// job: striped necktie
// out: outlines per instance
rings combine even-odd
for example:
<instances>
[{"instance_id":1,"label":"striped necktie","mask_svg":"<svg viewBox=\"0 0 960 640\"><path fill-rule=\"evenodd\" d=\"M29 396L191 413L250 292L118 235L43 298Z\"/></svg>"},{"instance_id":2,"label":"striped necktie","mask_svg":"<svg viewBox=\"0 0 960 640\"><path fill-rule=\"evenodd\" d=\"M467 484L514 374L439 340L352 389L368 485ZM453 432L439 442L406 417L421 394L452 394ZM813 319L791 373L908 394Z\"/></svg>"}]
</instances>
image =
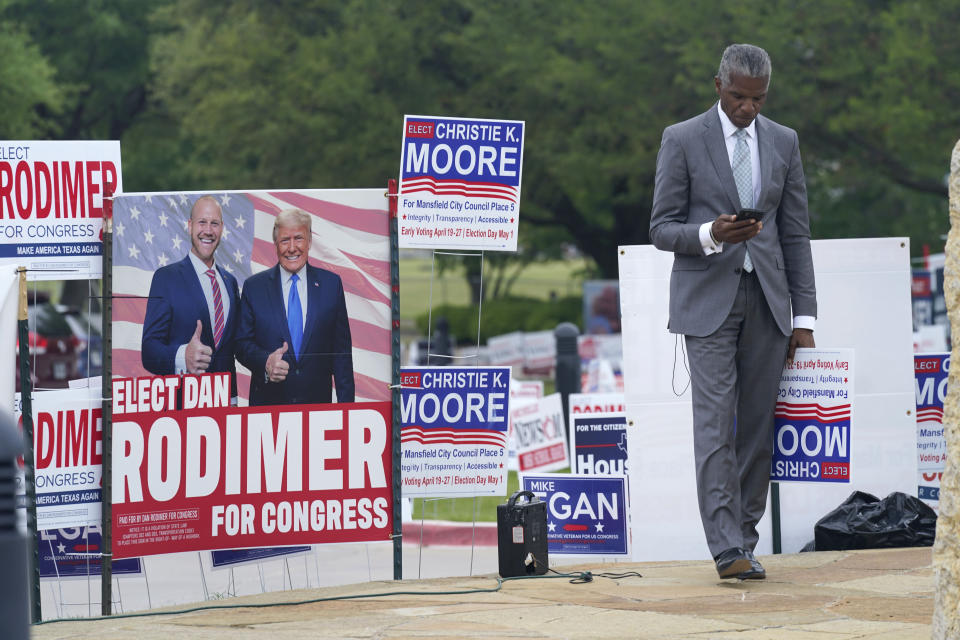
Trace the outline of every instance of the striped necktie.
<instances>
[{"instance_id":1,"label":"striped necktie","mask_svg":"<svg viewBox=\"0 0 960 640\"><path fill-rule=\"evenodd\" d=\"M754 198L750 150L746 140L747 132L743 129L738 129L734 134L737 140L734 148L731 165L740 200L741 208L752 208L754 204ZM752 272L753 266L749 253L746 251L743 265L744 271Z\"/></svg>"},{"instance_id":2,"label":"striped necktie","mask_svg":"<svg viewBox=\"0 0 960 640\"><path fill-rule=\"evenodd\" d=\"M215 272L212 268L205 272L210 279L213 293L214 311L215 318L214 321L214 339L215 347L219 346L224 330L224 317L221 291L217 281Z\"/></svg>"}]
</instances>

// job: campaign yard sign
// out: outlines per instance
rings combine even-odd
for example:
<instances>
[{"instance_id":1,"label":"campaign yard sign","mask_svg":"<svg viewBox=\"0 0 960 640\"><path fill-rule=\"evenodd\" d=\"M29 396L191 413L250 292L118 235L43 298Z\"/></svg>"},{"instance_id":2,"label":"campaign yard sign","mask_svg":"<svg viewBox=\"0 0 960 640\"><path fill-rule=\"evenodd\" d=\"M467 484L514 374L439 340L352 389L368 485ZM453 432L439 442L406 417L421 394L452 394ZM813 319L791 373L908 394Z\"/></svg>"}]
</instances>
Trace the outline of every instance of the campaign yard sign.
<instances>
[{"instance_id":1,"label":"campaign yard sign","mask_svg":"<svg viewBox=\"0 0 960 640\"><path fill-rule=\"evenodd\" d=\"M544 384L542 380L519 380L512 378L510 389L510 398L511 416L508 429L508 469L514 471L518 470L517 450L514 429L512 422L512 414L513 410L526 403L542 398L544 394Z\"/></svg>"},{"instance_id":2,"label":"campaign yard sign","mask_svg":"<svg viewBox=\"0 0 960 640\"><path fill-rule=\"evenodd\" d=\"M127 194L114 200L114 228L113 387L113 528L115 557L192 551L389 540L392 533L392 417L390 389L389 205L382 189L343 190L283 190ZM279 279L291 255L274 241L275 221L288 210L299 210L311 240L299 255L307 260L301 300L303 352L284 356L289 366L286 381L267 374L267 353L285 352L294 342ZM189 367L180 358L193 334L216 354L204 373L175 376ZM211 283L218 281L226 319L221 338L216 337L217 295ZM214 281L198 272L190 256L215 263Z\"/></svg>"},{"instance_id":3,"label":"campaign yard sign","mask_svg":"<svg viewBox=\"0 0 960 640\"><path fill-rule=\"evenodd\" d=\"M537 399L543 397L544 393L544 384L542 380L525 380L511 379L510 390L510 395L511 401L515 401L529 399Z\"/></svg>"},{"instance_id":4,"label":"campaign yard sign","mask_svg":"<svg viewBox=\"0 0 960 640\"><path fill-rule=\"evenodd\" d=\"M34 446L37 523L39 529L54 529L87 526L101 521L102 428L102 412L100 387L37 392L33 396ZM17 492L17 508L26 508L22 460L18 460ZM20 393L15 396L15 417L19 424L22 419Z\"/></svg>"},{"instance_id":5,"label":"campaign yard sign","mask_svg":"<svg viewBox=\"0 0 960 640\"><path fill-rule=\"evenodd\" d=\"M950 353L931 353L929 354L916 354L914 359L915 369L916 413L917 438L918 497L935 505L939 502L940 480L945 467L947 453L943 423L945 398L947 393L947 384L950 365Z\"/></svg>"},{"instance_id":6,"label":"campaign yard sign","mask_svg":"<svg viewBox=\"0 0 960 640\"><path fill-rule=\"evenodd\" d=\"M406 115L404 119L398 204L398 227L400 248L435 248L516 251L518 231L525 122L517 121Z\"/></svg>"},{"instance_id":7,"label":"campaign yard sign","mask_svg":"<svg viewBox=\"0 0 960 640\"><path fill-rule=\"evenodd\" d=\"M790 481L850 483L851 437L851 425L853 394L853 349L798 349L792 364L784 367L775 412L774 446L771 477L772 481Z\"/></svg>"},{"instance_id":8,"label":"campaign yard sign","mask_svg":"<svg viewBox=\"0 0 960 640\"><path fill-rule=\"evenodd\" d=\"M628 502L626 478L559 474L525 475L521 476L521 488L532 492L547 503L548 555L584 555L629 556L630 539L627 506Z\"/></svg>"},{"instance_id":9,"label":"campaign yard sign","mask_svg":"<svg viewBox=\"0 0 960 640\"><path fill-rule=\"evenodd\" d=\"M625 475L628 470L627 428L625 414L571 414L571 449L574 459L573 472L582 475Z\"/></svg>"},{"instance_id":10,"label":"campaign yard sign","mask_svg":"<svg viewBox=\"0 0 960 640\"><path fill-rule=\"evenodd\" d=\"M569 395L569 403L571 420L578 415L593 415L625 412L625 398L623 393L578 393Z\"/></svg>"},{"instance_id":11,"label":"campaign yard sign","mask_svg":"<svg viewBox=\"0 0 960 640\"><path fill-rule=\"evenodd\" d=\"M230 406L230 374L226 373L113 380L113 528L114 558L197 550L341 542L386 541L392 532L391 405L386 402L238 407ZM182 410L173 409L182 397Z\"/></svg>"},{"instance_id":12,"label":"campaign yard sign","mask_svg":"<svg viewBox=\"0 0 960 640\"><path fill-rule=\"evenodd\" d=\"M511 416L517 450L519 471L523 473L533 471L554 471L568 467L567 443L561 397L556 393L524 404L511 411Z\"/></svg>"},{"instance_id":13,"label":"campaign yard sign","mask_svg":"<svg viewBox=\"0 0 960 640\"><path fill-rule=\"evenodd\" d=\"M404 497L435 497L505 495L507 484L507 437L511 381L509 367L404 367L401 372L401 396L402 490Z\"/></svg>"},{"instance_id":14,"label":"campaign yard sign","mask_svg":"<svg viewBox=\"0 0 960 640\"><path fill-rule=\"evenodd\" d=\"M38 531L38 569L41 578L61 578L96 576L101 575L101 561L99 556L102 548L102 539L99 526L92 525L88 527L79 527ZM128 558L111 561L112 575L136 575L142 573L141 558Z\"/></svg>"},{"instance_id":15,"label":"campaign yard sign","mask_svg":"<svg viewBox=\"0 0 960 640\"><path fill-rule=\"evenodd\" d=\"M523 333L523 348L524 359L523 370L526 375L550 375L556 365L556 338L551 330L545 331Z\"/></svg>"},{"instance_id":16,"label":"campaign yard sign","mask_svg":"<svg viewBox=\"0 0 960 640\"><path fill-rule=\"evenodd\" d=\"M515 366L522 367L525 361L524 348L524 333L519 331L488 338L487 343L489 360L491 365L498 366Z\"/></svg>"},{"instance_id":17,"label":"campaign yard sign","mask_svg":"<svg viewBox=\"0 0 960 640\"><path fill-rule=\"evenodd\" d=\"M118 141L0 141L0 263L27 267L27 280L96 279L102 276L102 222L104 215L104 194L122 192L120 145Z\"/></svg>"}]
</instances>

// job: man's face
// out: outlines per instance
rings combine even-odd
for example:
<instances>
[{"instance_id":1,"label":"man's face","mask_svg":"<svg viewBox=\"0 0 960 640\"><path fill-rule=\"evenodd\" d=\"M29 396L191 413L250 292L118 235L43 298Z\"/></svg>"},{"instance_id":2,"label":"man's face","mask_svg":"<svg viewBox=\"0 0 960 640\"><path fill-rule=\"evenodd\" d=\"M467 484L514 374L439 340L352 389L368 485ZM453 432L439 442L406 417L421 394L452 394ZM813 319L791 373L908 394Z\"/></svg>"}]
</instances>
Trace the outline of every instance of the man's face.
<instances>
[{"instance_id":1,"label":"man's face","mask_svg":"<svg viewBox=\"0 0 960 640\"><path fill-rule=\"evenodd\" d=\"M223 227L222 214L219 206L211 201L205 200L198 203L194 208L188 224L188 228L192 245L192 252L209 267L213 265L213 255L220 242Z\"/></svg>"},{"instance_id":2,"label":"man's face","mask_svg":"<svg viewBox=\"0 0 960 640\"><path fill-rule=\"evenodd\" d=\"M715 78L715 84L720 100L721 108L735 126L742 129L748 127L759 113L766 100L769 78L752 78L736 74L731 74L728 86L722 86L719 77Z\"/></svg>"},{"instance_id":3,"label":"man's face","mask_svg":"<svg viewBox=\"0 0 960 640\"><path fill-rule=\"evenodd\" d=\"M277 229L277 236L275 242L279 264L289 272L295 273L307 262L311 240L311 234L305 226L295 226L291 227L281 226Z\"/></svg>"}]
</instances>

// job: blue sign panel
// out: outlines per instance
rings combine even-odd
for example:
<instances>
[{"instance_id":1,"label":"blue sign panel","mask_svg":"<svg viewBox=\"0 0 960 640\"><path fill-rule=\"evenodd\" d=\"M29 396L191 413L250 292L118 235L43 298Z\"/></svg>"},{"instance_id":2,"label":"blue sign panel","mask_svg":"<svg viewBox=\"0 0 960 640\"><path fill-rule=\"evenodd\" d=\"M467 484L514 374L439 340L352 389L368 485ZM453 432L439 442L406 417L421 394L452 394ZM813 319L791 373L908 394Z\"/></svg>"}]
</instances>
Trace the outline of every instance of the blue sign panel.
<instances>
[{"instance_id":1,"label":"blue sign panel","mask_svg":"<svg viewBox=\"0 0 960 640\"><path fill-rule=\"evenodd\" d=\"M576 473L587 475L624 475L627 470L627 442L626 419L624 415L610 416L578 415L573 418L572 432L574 443L575 468Z\"/></svg>"},{"instance_id":2,"label":"blue sign panel","mask_svg":"<svg viewBox=\"0 0 960 640\"><path fill-rule=\"evenodd\" d=\"M532 492L547 503L548 555L629 555L629 540L626 486L626 477L606 477L560 474L544 474L540 475L523 475L521 487Z\"/></svg>"},{"instance_id":3,"label":"blue sign panel","mask_svg":"<svg viewBox=\"0 0 960 640\"><path fill-rule=\"evenodd\" d=\"M215 550L211 551L211 559L213 568L217 568L259 561L282 556L310 552L311 546L270 547L241 549Z\"/></svg>"},{"instance_id":4,"label":"blue sign panel","mask_svg":"<svg viewBox=\"0 0 960 640\"><path fill-rule=\"evenodd\" d=\"M38 546L39 556L38 567L41 578L55 578L97 576L101 575L101 568L99 554L101 550L101 535L98 526L44 530L38 532ZM112 575L126 575L141 574L142 568L140 557L112 561Z\"/></svg>"}]
</instances>

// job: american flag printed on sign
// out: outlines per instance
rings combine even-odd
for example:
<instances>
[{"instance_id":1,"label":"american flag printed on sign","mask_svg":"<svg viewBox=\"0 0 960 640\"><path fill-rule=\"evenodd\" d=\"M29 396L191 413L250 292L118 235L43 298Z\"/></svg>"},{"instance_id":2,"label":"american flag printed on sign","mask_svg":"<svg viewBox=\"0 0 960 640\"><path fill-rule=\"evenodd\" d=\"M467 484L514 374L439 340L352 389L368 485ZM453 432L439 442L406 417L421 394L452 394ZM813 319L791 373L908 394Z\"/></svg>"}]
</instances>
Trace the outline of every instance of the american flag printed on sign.
<instances>
[{"instance_id":1,"label":"american flag printed on sign","mask_svg":"<svg viewBox=\"0 0 960 640\"><path fill-rule=\"evenodd\" d=\"M357 401L389 401L391 380L389 218L383 189L350 190L152 193L117 196L114 201L113 332L113 377L138 377L151 375L143 368L140 355L142 328L150 284L155 270L184 258L191 248L187 225L192 205L202 195L213 195L221 205L225 227L215 256L217 263L235 276L242 291L246 278L277 264L272 232L275 216L284 209L298 208L313 216L310 264L337 273L343 281L353 345L353 362ZM241 406L246 404L250 372L237 363L237 375Z\"/></svg>"},{"instance_id":2,"label":"american flag printed on sign","mask_svg":"<svg viewBox=\"0 0 960 640\"><path fill-rule=\"evenodd\" d=\"M517 203L519 199L518 188L511 186L488 182L468 182L461 180L439 180L429 176L422 176L415 178L409 178L404 180L401 194L409 194L425 192L436 195L458 195L470 198L495 198Z\"/></svg>"},{"instance_id":3,"label":"american flag printed on sign","mask_svg":"<svg viewBox=\"0 0 960 640\"><path fill-rule=\"evenodd\" d=\"M401 440L403 444L416 442L425 445L441 444L462 445L484 445L505 448L507 441L507 435L505 431L499 431L488 429L459 429L425 428L418 425L403 425Z\"/></svg>"},{"instance_id":4,"label":"american flag printed on sign","mask_svg":"<svg viewBox=\"0 0 960 640\"><path fill-rule=\"evenodd\" d=\"M775 412L777 418L789 419L797 421L809 420L820 423L831 423L851 419L851 404L832 406L824 406L814 403L799 403L777 402Z\"/></svg>"}]
</instances>

